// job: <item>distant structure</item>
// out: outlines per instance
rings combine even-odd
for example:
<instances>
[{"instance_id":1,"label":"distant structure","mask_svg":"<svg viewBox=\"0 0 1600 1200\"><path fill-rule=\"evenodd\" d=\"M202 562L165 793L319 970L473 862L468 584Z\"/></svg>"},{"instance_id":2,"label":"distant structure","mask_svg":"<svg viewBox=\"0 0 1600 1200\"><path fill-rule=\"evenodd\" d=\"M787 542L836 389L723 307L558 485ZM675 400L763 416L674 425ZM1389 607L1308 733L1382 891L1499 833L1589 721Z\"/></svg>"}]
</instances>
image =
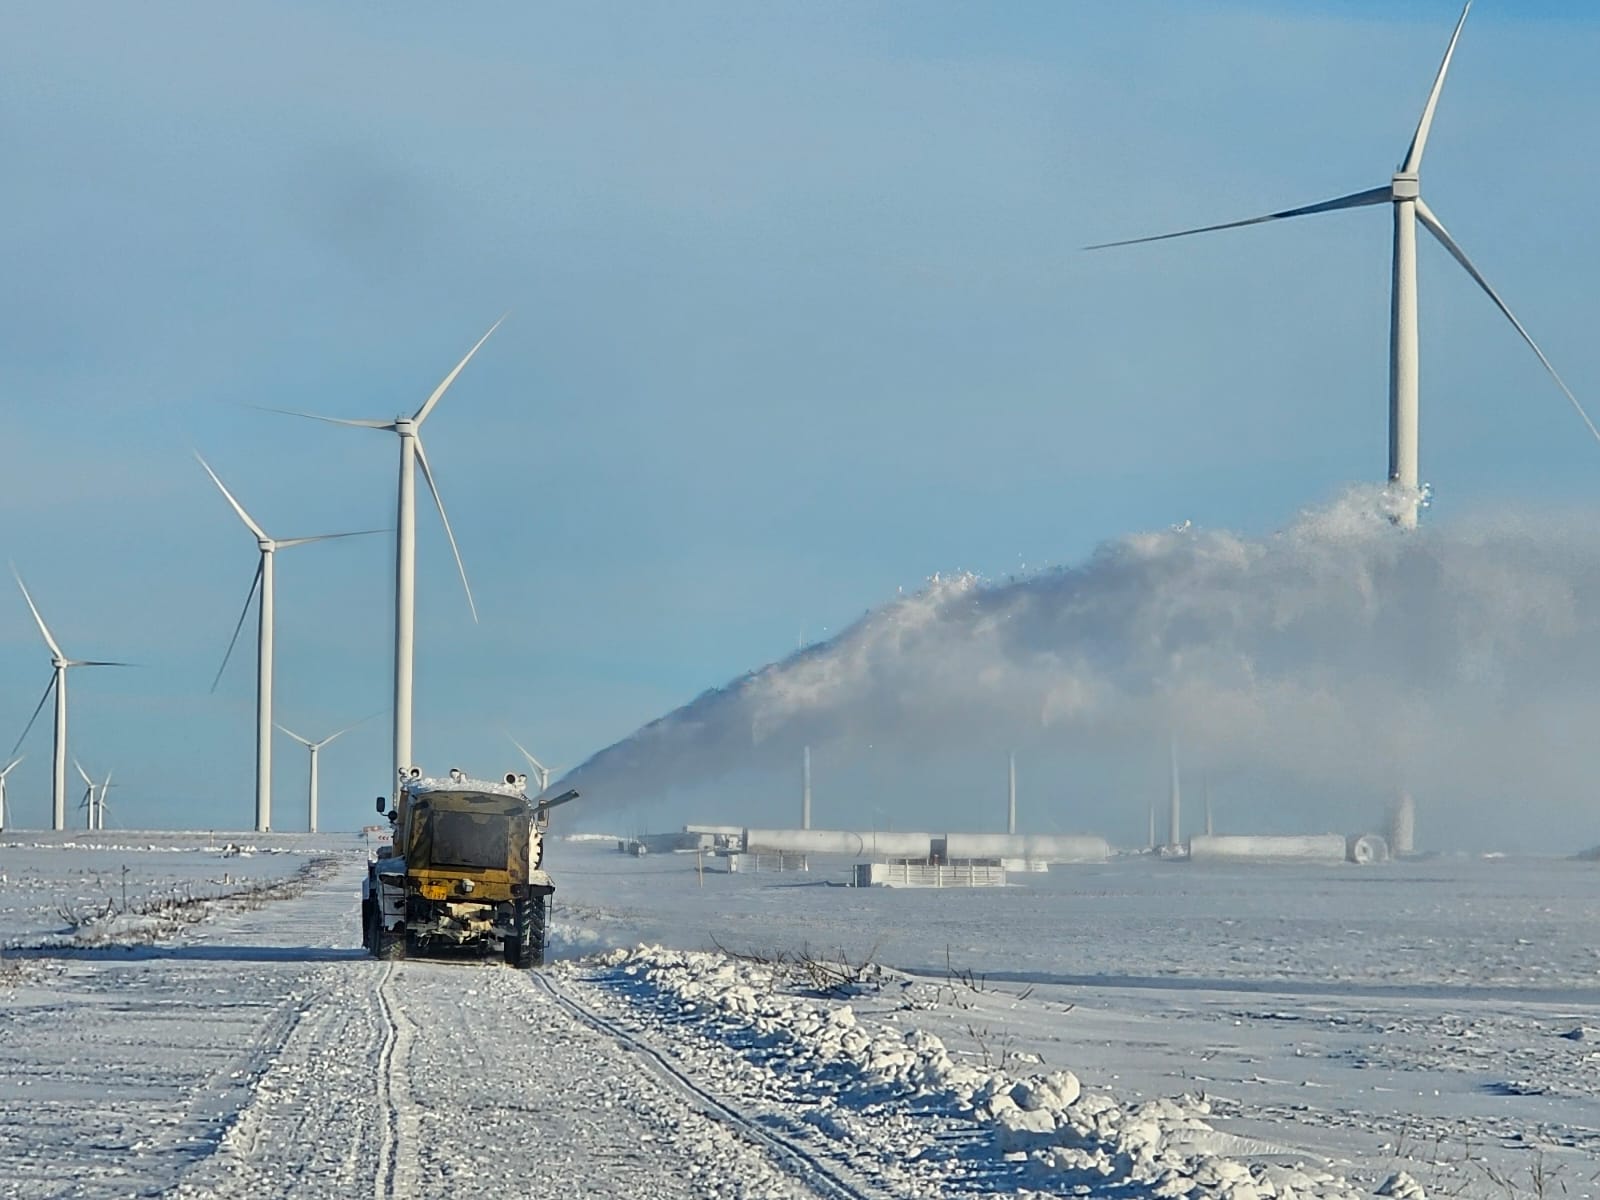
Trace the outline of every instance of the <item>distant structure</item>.
<instances>
[{"instance_id":1,"label":"distant structure","mask_svg":"<svg viewBox=\"0 0 1600 1200\"><path fill-rule=\"evenodd\" d=\"M507 736L529 764L534 774L540 794L548 789L552 770L547 767L530 752L516 739L508 733Z\"/></svg>"},{"instance_id":2,"label":"distant structure","mask_svg":"<svg viewBox=\"0 0 1600 1200\"><path fill-rule=\"evenodd\" d=\"M97 786L79 761L74 759L73 764L86 785L83 799L78 807L86 812L86 829L92 831L101 828L98 819Z\"/></svg>"},{"instance_id":3,"label":"distant structure","mask_svg":"<svg viewBox=\"0 0 1600 1200\"><path fill-rule=\"evenodd\" d=\"M292 538L271 538L225 486L203 457L196 453L195 457L258 544L259 556L258 566L235 630L235 640L230 642L212 686L214 690L228 662L239 631L259 588L258 620L256 728L256 832L267 832L271 827L275 600L275 556L277 551L311 543L378 532L373 530Z\"/></svg>"},{"instance_id":4,"label":"distant structure","mask_svg":"<svg viewBox=\"0 0 1600 1200\"><path fill-rule=\"evenodd\" d=\"M22 756L18 756L10 761L0 772L0 830L4 829L8 814L5 799L6 778L11 772L22 760Z\"/></svg>"},{"instance_id":5,"label":"distant structure","mask_svg":"<svg viewBox=\"0 0 1600 1200\"><path fill-rule=\"evenodd\" d=\"M803 749L801 827L804 831L811 829L812 794L811 789L811 760L810 749L808 745Z\"/></svg>"},{"instance_id":6,"label":"distant structure","mask_svg":"<svg viewBox=\"0 0 1600 1200\"><path fill-rule=\"evenodd\" d=\"M1190 862L1223 861L1261 861L1342 863L1347 860L1348 850L1346 836L1330 832L1322 835L1245 835L1203 836L1190 838L1188 849Z\"/></svg>"},{"instance_id":7,"label":"distant structure","mask_svg":"<svg viewBox=\"0 0 1600 1200\"><path fill-rule=\"evenodd\" d=\"M67 701L67 673L70 668L85 666L126 666L126 663L97 660L74 660L67 657L45 623L19 573L13 568L13 574L51 654L53 673L38 706L13 751L21 746L43 706L53 691L55 700L54 721L54 744L52 766L52 828L58 832L66 828Z\"/></svg>"},{"instance_id":8,"label":"distant structure","mask_svg":"<svg viewBox=\"0 0 1600 1200\"><path fill-rule=\"evenodd\" d=\"M1206 836L1210 837L1214 834L1212 801L1209 792L1209 784L1203 782L1203 787L1205 822L1204 831Z\"/></svg>"},{"instance_id":9,"label":"distant structure","mask_svg":"<svg viewBox=\"0 0 1600 1200\"><path fill-rule=\"evenodd\" d=\"M1014 750L1009 757L1008 790L1008 807L1007 830L1008 835L1015 835L1017 831L1017 796L1016 773L1016 756Z\"/></svg>"},{"instance_id":10,"label":"distant structure","mask_svg":"<svg viewBox=\"0 0 1600 1200\"><path fill-rule=\"evenodd\" d=\"M1346 857L1348 862L1364 865L1386 862L1390 857L1389 845L1383 835L1367 833L1348 835L1346 841L1347 850Z\"/></svg>"},{"instance_id":11,"label":"distant structure","mask_svg":"<svg viewBox=\"0 0 1600 1200\"><path fill-rule=\"evenodd\" d=\"M1179 769L1175 738L1170 744L1170 777L1168 846L1176 848L1181 846L1180 806L1180 792Z\"/></svg>"},{"instance_id":12,"label":"distant structure","mask_svg":"<svg viewBox=\"0 0 1600 1200\"><path fill-rule=\"evenodd\" d=\"M1386 184L1324 201L1254 217L1175 232L1090 246L1090 250L1161 240L1358 207L1384 205L1392 209L1394 231L1390 325L1389 481L1399 488L1392 519L1403 528L1415 528L1422 498L1418 470L1418 431L1419 351L1416 241L1419 222L1470 275L1531 348L1594 436L1600 440L1600 432L1541 350L1422 199L1419 170L1440 94L1471 0L1463 8L1427 98L1420 120L1402 163Z\"/></svg>"},{"instance_id":13,"label":"distant structure","mask_svg":"<svg viewBox=\"0 0 1600 1200\"><path fill-rule=\"evenodd\" d=\"M1409 792L1402 790L1396 801L1392 810L1387 841L1391 852L1395 856L1414 854L1415 803Z\"/></svg>"},{"instance_id":14,"label":"distant structure","mask_svg":"<svg viewBox=\"0 0 1600 1200\"><path fill-rule=\"evenodd\" d=\"M747 853L837 854L859 858L912 859L945 862L1010 859L1050 863L1104 862L1110 855L1110 847L1103 837L1088 835L1022 835L896 831L792 830L747 828L742 831L742 850Z\"/></svg>"},{"instance_id":15,"label":"distant structure","mask_svg":"<svg viewBox=\"0 0 1600 1200\"><path fill-rule=\"evenodd\" d=\"M318 832L319 753L321 749L340 737L358 727L359 723L345 727L317 741L311 740L289 729L280 723L274 723L277 729L309 750L308 810L307 825L308 832L314 833Z\"/></svg>"},{"instance_id":16,"label":"distant structure","mask_svg":"<svg viewBox=\"0 0 1600 1200\"><path fill-rule=\"evenodd\" d=\"M1156 806L1153 799L1148 806L1148 849L1153 852L1157 849L1156 818Z\"/></svg>"},{"instance_id":17,"label":"distant structure","mask_svg":"<svg viewBox=\"0 0 1600 1200\"><path fill-rule=\"evenodd\" d=\"M501 316L441 382L413 415L382 419L347 419L295 412L290 414L333 424L394 432L400 440L395 539L394 697L391 712L393 720L393 749L389 777L392 781L394 767L405 768L412 764L416 542L416 468L420 467L448 539L475 624L478 615L456 541L423 448L420 429L442 397L477 352L505 320Z\"/></svg>"}]
</instances>

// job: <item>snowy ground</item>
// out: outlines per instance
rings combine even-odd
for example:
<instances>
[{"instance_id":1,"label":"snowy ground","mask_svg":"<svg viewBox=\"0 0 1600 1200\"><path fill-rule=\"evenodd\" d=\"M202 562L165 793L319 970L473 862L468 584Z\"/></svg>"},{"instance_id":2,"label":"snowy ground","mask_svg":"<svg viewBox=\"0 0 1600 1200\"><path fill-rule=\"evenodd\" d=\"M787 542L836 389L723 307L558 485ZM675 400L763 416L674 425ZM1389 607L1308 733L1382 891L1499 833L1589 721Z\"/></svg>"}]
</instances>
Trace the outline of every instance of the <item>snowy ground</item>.
<instances>
[{"instance_id":1,"label":"snowy ground","mask_svg":"<svg viewBox=\"0 0 1600 1200\"><path fill-rule=\"evenodd\" d=\"M845 864L818 862L808 875L700 875L694 856L622 857L608 843L554 842L546 860L559 885L550 970L529 975L479 963L374 963L357 949L356 892L365 852L351 837L239 839L248 853L225 852L225 839L117 834L92 847L7 833L0 859L0 1195L960 1196L1027 1193L1134 1196L1331 1197L1369 1192L1402 1168L1432 1195L1587 1197L1600 1190L1600 960L1592 937L1600 911L1595 863L1451 860L1368 868L1195 868L1139 860L1025 876L1007 890L906 892L844 888ZM131 910L176 895L186 901L166 923L80 916L120 904L125 865ZM852 985L833 989L825 968L872 959Z\"/></svg>"}]
</instances>

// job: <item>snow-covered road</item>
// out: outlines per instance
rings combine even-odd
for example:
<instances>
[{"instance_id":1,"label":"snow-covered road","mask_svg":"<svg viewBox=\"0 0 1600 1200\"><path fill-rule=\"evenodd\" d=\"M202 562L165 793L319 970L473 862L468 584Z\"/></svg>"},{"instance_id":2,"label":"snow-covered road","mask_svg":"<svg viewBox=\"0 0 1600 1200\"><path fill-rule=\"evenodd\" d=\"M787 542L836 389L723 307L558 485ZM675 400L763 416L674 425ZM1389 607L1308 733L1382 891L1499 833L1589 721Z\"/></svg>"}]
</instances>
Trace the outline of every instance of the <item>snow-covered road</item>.
<instances>
[{"instance_id":1,"label":"snow-covered road","mask_svg":"<svg viewBox=\"0 0 1600 1200\"><path fill-rule=\"evenodd\" d=\"M1451 995L1275 996L1209 979L1129 990L917 974L874 964L855 985L835 991L795 962L648 946L594 953L594 905L558 907L553 933L568 956L535 973L475 962L375 962L354 946L362 853L332 846L286 851L250 879L289 879L289 886L209 905L207 921L158 929L97 923L81 939L56 931L7 954L0 977L0 1196L635 1196L888 1197L1094 1194L1196 1200L1346 1200L1409 1168L1430 1190L1479 1197L1555 1181L1574 1199L1593 1193L1594 1095L1583 1077L1595 1061L1589 1031L1536 992L1519 1002ZM20 928L43 930L53 895L81 892L74 850L39 850L8 886ZM819 928L828 909L882 897L789 884L740 893L745 911L777 899ZM172 872L200 878L217 847L193 845L194 864L121 850L156 895ZM679 913L712 889L685 891L657 872L640 894ZM573 857L574 892L631 895L622 875L593 887ZM1480 1082L1516 1080L1515 1096ZM1125 1095L1119 1070L1144 1081ZM1452 1149L1451 1139L1471 1139L1471 1157Z\"/></svg>"},{"instance_id":2,"label":"snow-covered road","mask_svg":"<svg viewBox=\"0 0 1600 1200\"><path fill-rule=\"evenodd\" d=\"M796 1196L853 1194L807 1184L804 1161L772 1162L762 1145L741 1136L736 1121L705 1116L705 1099L641 1064L637 1045L597 1028L566 989L496 965L418 962L379 964L353 948L360 862L348 859L293 899L224 913L178 944L93 950L64 958L22 956L28 974L0 1015L0 1194L16 1197L174 1195L265 1198L284 1196Z\"/></svg>"}]
</instances>

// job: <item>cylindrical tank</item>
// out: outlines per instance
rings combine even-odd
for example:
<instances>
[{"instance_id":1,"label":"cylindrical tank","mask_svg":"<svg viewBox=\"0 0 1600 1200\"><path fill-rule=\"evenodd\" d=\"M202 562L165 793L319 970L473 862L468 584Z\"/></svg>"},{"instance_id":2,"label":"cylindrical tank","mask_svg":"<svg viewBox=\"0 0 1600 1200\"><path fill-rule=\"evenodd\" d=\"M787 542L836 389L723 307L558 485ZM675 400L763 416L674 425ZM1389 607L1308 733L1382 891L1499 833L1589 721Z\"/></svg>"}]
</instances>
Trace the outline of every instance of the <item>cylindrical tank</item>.
<instances>
[{"instance_id":1,"label":"cylindrical tank","mask_svg":"<svg viewBox=\"0 0 1600 1200\"><path fill-rule=\"evenodd\" d=\"M1349 834L1346 843L1346 857L1349 862L1366 865L1373 863L1388 861L1390 855L1388 843L1380 834Z\"/></svg>"},{"instance_id":2,"label":"cylindrical tank","mask_svg":"<svg viewBox=\"0 0 1600 1200\"><path fill-rule=\"evenodd\" d=\"M1414 854L1415 805L1413 799L1408 792L1401 792L1395 803L1391 816L1388 842L1395 855Z\"/></svg>"},{"instance_id":3,"label":"cylindrical tank","mask_svg":"<svg viewBox=\"0 0 1600 1200\"><path fill-rule=\"evenodd\" d=\"M1104 862L1110 857L1110 847L1104 838L1090 835L1047 835L1043 834L1013 835L975 833L950 833L945 836L946 852L951 861L971 859L1024 859L1037 862L1055 863Z\"/></svg>"},{"instance_id":4,"label":"cylindrical tank","mask_svg":"<svg viewBox=\"0 0 1600 1200\"><path fill-rule=\"evenodd\" d=\"M1317 835L1230 835L1194 836L1189 839L1189 861L1254 861L1345 862L1347 853L1346 838L1339 834Z\"/></svg>"},{"instance_id":5,"label":"cylindrical tank","mask_svg":"<svg viewBox=\"0 0 1600 1200\"><path fill-rule=\"evenodd\" d=\"M923 859L928 858L933 835L928 833L885 831L859 833L850 831L746 828L744 832L745 852L785 852L844 855L871 858L908 858Z\"/></svg>"}]
</instances>

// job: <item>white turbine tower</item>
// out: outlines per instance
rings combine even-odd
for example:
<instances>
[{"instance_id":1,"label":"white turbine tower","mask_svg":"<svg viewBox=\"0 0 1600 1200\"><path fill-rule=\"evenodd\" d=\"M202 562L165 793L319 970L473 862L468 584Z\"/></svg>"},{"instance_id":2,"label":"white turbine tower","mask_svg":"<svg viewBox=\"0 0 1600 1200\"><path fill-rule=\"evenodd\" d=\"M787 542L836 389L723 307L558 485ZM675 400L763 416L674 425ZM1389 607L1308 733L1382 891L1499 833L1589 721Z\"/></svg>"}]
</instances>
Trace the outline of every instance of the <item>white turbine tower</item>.
<instances>
[{"instance_id":1,"label":"white turbine tower","mask_svg":"<svg viewBox=\"0 0 1600 1200\"><path fill-rule=\"evenodd\" d=\"M302 412L288 413L334 424L396 432L400 442L396 530L394 691L393 710L393 766L406 768L412 764L412 713L415 595L415 467L420 467L440 515L464 587L474 623L478 617L463 562L422 444L419 430L440 399L474 355L503 322L503 315L475 344L413 415L386 420L343 419Z\"/></svg>"},{"instance_id":2,"label":"white turbine tower","mask_svg":"<svg viewBox=\"0 0 1600 1200\"><path fill-rule=\"evenodd\" d=\"M6 806L6 780L11 771L22 761L22 756L18 756L10 761L0 772L0 830L4 829L8 813Z\"/></svg>"},{"instance_id":3,"label":"white turbine tower","mask_svg":"<svg viewBox=\"0 0 1600 1200\"><path fill-rule=\"evenodd\" d=\"M66 696L67 673L72 667L91 666L127 666L127 663L102 660L75 660L67 658L48 628L20 576L13 565L13 573L52 656L53 676L13 751L22 744L53 688L55 696L55 720L52 777L52 829L60 831L66 828L67 703Z\"/></svg>"},{"instance_id":4,"label":"white turbine tower","mask_svg":"<svg viewBox=\"0 0 1600 1200\"><path fill-rule=\"evenodd\" d=\"M271 741L273 696L274 628L274 558L276 551L300 545L377 532L372 530L285 539L272 539L234 497L198 452L195 457L227 501L257 541L259 549L258 567L227 651L212 686L214 691L227 663L259 586L258 633L256 777L256 830L263 833L271 828Z\"/></svg>"},{"instance_id":5,"label":"white turbine tower","mask_svg":"<svg viewBox=\"0 0 1600 1200\"><path fill-rule=\"evenodd\" d=\"M85 793L78 807L86 811L86 819L85 829L94 830L98 828L97 819L97 786L78 760L74 759L73 764L85 784Z\"/></svg>"},{"instance_id":6,"label":"white turbine tower","mask_svg":"<svg viewBox=\"0 0 1600 1200\"><path fill-rule=\"evenodd\" d=\"M538 785L538 795L548 790L551 770L543 764L519 742L508 733L508 737L528 762Z\"/></svg>"},{"instance_id":7,"label":"white turbine tower","mask_svg":"<svg viewBox=\"0 0 1600 1200\"><path fill-rule=\"evenodd\" d=\"M99 786L99 797L96 828L104 831L106 814L108 810L108 797L109 789L112 785L112 772L108 771L106 778Z\"/></svg>"},{"instance_id":8,"label":"white turbine tower","mask_svg":"<svg viewBox=\"0 0 1600 1200\"><path fill-rule=\"evenodd\" d=\"M1471 0L1467 0L1434 80L1413 139L1399 167L1387 184L1322 202L1245 219L1153 236L1099 244L1086 249L1098 249L1152 242L1301 216L1380 204L1392 205L1394 228L1391 309L1389 450L1389 477L1396 524L1415 528L1421 497L1418 463L1418 311L1416 249L1416 225L1419 220L1482 288L1537 356L1597 441L1600 431L1530 335L1421 198L1419 171L1436 106Z\"/></svg>"},{"instance_id":9,"label":"white turbine tower","mask_svg":"<svg viewBox=\"0 0 1600 1200\"><path fill-rule=\"evenodd\" d=\"M358 727L371 717L341 729L317 741L310 740L289 729L280 723L276 725L279 730L309 750L308 832L314 833L318 831L318 756L321 749L338 738Z\"/></svg>"}]
</instances>

